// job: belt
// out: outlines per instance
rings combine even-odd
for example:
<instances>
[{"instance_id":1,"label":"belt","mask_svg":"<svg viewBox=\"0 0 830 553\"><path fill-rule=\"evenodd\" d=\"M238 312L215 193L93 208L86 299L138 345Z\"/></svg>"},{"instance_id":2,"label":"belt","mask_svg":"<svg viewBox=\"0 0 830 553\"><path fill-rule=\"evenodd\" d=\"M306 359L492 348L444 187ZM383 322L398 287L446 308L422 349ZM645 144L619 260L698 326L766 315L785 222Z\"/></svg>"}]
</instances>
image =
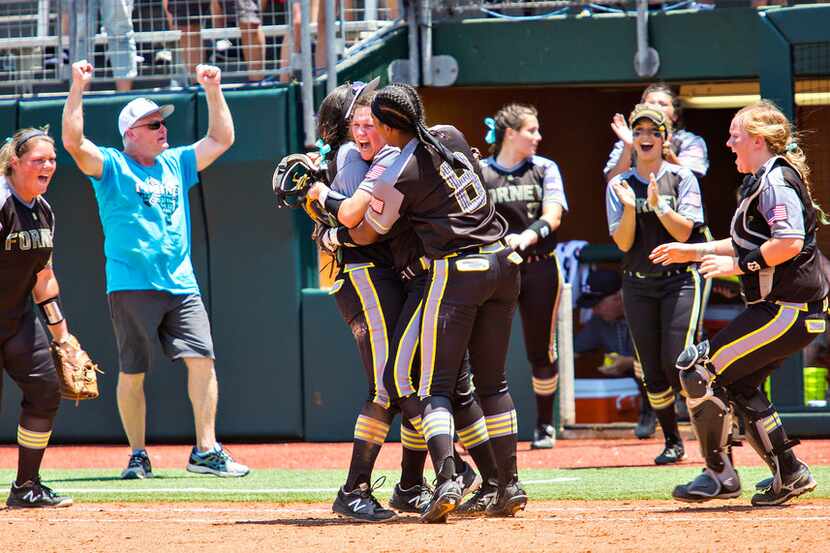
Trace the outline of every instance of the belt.
<instances>
[{"instance_id":1,"label":"belt","mask_svg":"<svg viewBox=\"0 0 830 553\"><path fill-rule=\"evenodd\" d=\"M510 248L506 242L502 239L501 239L494 242L476 247L472 247L459 250L443 256L442 259L446 259L457 256L485 254L494 254Z\"/></svg>"},{"instance_id":2,"label":"belt","mask_svg":"<svg viewBox=\"0 0 830 553\"><path fill-rule=\"evenodd\" d=\"M623 274L628 277L640 279L655 278L667 278L679 275L688 272L688 267L683 269L676 269L660 272L648 273L627 271L623 271Z\"/></svg>"},{"instance_id":3,"label":"belt","mask_svg":"<svg viewBox=\"0 0 830 553\"><path fill-rule=\"evenodd\" d=\"M422 256L409 264L400 271L400 277L402 281L406 282L428 272L432 262L426 256Z\"/></svg>"},{"instance_id":4,"label":"belt","mask_svg":"<svg viewBox=\"0 0 830 553\"><path fill-rule=\"evenodd\" d=\"M789 307L810 313L817 313L828 312L828 308L830 308L830 301L827 297L823 299L810 302L789 302L777 300L772 303L785 307Z\"/></svg>"}]
</instances>

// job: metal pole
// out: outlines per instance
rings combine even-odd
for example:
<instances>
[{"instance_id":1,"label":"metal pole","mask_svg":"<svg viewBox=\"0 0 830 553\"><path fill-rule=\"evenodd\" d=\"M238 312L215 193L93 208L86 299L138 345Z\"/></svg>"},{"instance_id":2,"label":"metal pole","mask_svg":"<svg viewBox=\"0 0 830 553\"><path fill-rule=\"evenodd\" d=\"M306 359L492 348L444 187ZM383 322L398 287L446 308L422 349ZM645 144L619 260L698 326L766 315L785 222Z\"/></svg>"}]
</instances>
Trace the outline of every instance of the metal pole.
<instances>
[{"instance_id":1,"label":"metal pole","mask_svg":"<svg viewBox=\"0 0 830 553\"><path fill-rule=\"evenodd\" d=\"M325 36L327 69L327 93L333 92L337 85L337 72L336 65L337 63L335 17L335 0L325 0ZM320 42L318 37L318 47Z\"/></svg>"},{"instance_id":2,"label":"metal pole","mask_svg":"<svg viewBox=\"0 0 830 553\"><path fill-rule=\"evenodd\" d=\"M378 19L377 6L377 0L365 0L364 17L364 21L374 21Z\"/></svg>"},{"instance_id":3,"label":"metal pole","mask_svg":"<svg viewBox=\"0 0 830 553\"><path fill-rule=\"evenodd\" d=\"M409 0L405 5L408 30L409 66L409 79L411 86L419 87L419 62L418 29L416 16L417 0Z\"/></svg>"},{"instance_id":4,"label":"metal pole","mask_svg":"<svg viewBox=\"0 0 830 553\"><path fill-rule=\"evenodd\" d=\"M302 85L302 96L304 131L305 145L309 147L313 145L316 139L316 132L314 118L314 98L313 89L314 85L313 76L313 60L311 50L310 17L310 0L300 0L301 14L301 33Z\"/></svg>"},{"instance_id":5,"label":"metal pole","mask_svg":"<svg viewBox=\"0 0 830 553\"><path fill-rule=\"evenodd\" d=\"M431 4L430 0L420 0L421 10L421 41L422 85L427 86L432 85L432 47Z\"/></svg>"},{"instance_id":6,"label":"metal pole","mask_svg":"<svg viewBox=\"0 0 830 553\"><path fill-rule=\"evenodd\" d=\"M558 348L558 358L560 378L559 383L559 397L560 421L563 426L575 424L575 385L573 343L572 284L564 283L561 293L557 325L558 338L557 342Z\"/></svg>"}]
</instances>

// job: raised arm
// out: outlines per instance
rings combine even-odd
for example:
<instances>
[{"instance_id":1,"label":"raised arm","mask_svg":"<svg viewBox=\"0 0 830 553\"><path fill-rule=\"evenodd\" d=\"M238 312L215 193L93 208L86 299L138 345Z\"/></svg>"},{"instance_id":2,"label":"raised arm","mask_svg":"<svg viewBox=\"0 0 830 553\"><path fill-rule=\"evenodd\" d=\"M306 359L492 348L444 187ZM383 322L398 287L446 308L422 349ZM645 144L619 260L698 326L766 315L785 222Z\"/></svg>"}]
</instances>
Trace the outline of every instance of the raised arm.
<instances>
[{"instance_id":1,"label":"raised arm","mask_svg":"<svg viewBox=\"0 0 830 553\"><path fill-rule=\"evenodd\" d=\"M221 71L217 67L203 64L196 67L197 79L204 89L208 107L208 130L206 135L195 144L195 153L197 161L197 170L201 171L208 167L226 151L228 150L235 140L233 120L221 89Z\"/></svg>"},{"instance_id":2,"label":"raised arm","mask_svg":"<svg viewBox=\"0 0 830 553\"><path fill-rule=\"evenodd\" d=\"M84 136L83 131L84 122L83 117L83 93L85 88L92 79L93 66L85 60L81 60L72 65L72 81L68 97L64 107L62 119L62 139L64 148L68 151L81 171L86 175L100 178L103 172L103 157L98 147Z\"/></svg>"}]
</instances>

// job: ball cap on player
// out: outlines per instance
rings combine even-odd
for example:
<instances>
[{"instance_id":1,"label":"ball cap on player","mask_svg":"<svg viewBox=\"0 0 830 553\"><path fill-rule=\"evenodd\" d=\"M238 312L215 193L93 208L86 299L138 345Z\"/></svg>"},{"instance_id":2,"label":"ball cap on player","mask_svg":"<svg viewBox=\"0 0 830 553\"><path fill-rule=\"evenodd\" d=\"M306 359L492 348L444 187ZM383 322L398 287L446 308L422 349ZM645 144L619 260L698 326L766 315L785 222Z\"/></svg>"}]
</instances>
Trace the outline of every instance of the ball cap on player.
<instances>
[{"instance_id":1,"label":"ball cap on player","mask_svg":"<svg viewBox=\"0 0 830 553\"><path fill-rule=\"evenodd\" d=\"M637 104L629 117L629 125L633 128L639 120L646 119L654 123L657 128L663 135L665 137L670 126L670 125L664 113L650 104Z\"/></svg>"},{"instance_id":2,"label":"ball cap on player","mask_svg":"<svg viewBox=\"0 0 830 553\"><path fill-rule=\"evenodd\" d=\"M603 299L619 291L622 285L622 279L620 273L616 271L605 269L594 269L589 273L586 283L582 288L582 292L577 301L577 305L582 308L591 308L595 306Z\"/></svg>"},{"instance_id":3,"label":"ball cap on player","mask_svg":"<svg viewBox=\"0 0 830 553\"><path fill-rule=\"evenodd\" d=\"M165 119L171 115L175 109L173 105L167 104L160 106L150 99L144 98L136 98L128 103L121 111L118 118L118 125L120 134L123 137L127 129L131 128L137 121L151 114L158 113Z\"/></svg>"}]
</instances>

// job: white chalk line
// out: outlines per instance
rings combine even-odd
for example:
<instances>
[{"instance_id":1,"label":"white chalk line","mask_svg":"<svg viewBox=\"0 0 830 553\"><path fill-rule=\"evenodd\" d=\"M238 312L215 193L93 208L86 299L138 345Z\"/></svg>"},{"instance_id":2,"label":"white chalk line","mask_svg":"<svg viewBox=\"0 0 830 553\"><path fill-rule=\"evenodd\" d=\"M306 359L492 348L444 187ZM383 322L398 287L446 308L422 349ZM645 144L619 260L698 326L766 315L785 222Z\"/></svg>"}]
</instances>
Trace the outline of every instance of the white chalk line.
<instances>
[{"instance_id":1,"label":"white chalk line","mask_svg":"<svg viewBox=\"0 0 830 553\"><path fill-rule=\"evenodd\" d=\"M90 487L78 488L70 488L60 487L59 492L69 494L171 494L194 493L242 495L323 493L336 493L338 488L230 488L190 487L181 488L171 487L144 487L140 488L130 487L108 488L94 488ZM578 481L580 478L570 477L562 477L550 479L522 481L527 485L537 485L554 484ZM392 493L392 487L385 487L374 490L381 493Z\"/></svg>"}]
</instances>

